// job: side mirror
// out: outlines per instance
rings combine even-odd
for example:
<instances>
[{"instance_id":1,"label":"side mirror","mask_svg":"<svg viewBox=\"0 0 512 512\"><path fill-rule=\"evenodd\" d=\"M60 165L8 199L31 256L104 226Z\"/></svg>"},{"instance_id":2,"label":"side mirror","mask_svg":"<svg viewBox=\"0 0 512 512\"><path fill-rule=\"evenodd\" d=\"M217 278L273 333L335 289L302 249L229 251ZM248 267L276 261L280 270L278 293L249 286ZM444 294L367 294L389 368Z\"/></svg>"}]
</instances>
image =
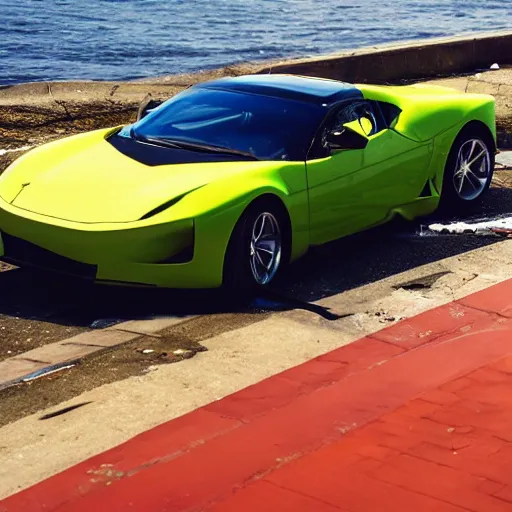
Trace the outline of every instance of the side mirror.
<instances>
[{"instance_id":1,"label":"side mirror","mask_svg":"<svg viewBox=\"0 0 512 512\"><path fill-rule=\"evenodd\" d=\"M139 105L137 116L137 121L143 118L150 113L160 105L162 101L153 100L151 95L149 92Z\"/></svg>"},{"instance_id":2,"label":"side mirror","mask_svg":"<svg viewBox=\"0 0 512 512\"><path fill-rule=\"evenodd\" d=\"M368 143L368 139L364 133L358 120L343 124L343 129L330 132L327 136L327 142L331 150L364 149Z\"/></svg>"}]
</instances>

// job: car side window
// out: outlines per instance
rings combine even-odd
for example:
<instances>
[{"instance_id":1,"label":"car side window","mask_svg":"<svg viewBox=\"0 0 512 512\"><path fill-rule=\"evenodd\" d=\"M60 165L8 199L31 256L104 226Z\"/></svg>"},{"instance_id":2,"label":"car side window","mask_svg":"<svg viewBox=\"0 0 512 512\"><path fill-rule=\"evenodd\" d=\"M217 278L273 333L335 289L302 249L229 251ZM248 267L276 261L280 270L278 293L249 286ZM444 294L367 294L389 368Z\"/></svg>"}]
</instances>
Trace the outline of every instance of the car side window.
<instances>
[{"instance_id":1,"label":"car side window","mask_svg":"<svg viewBox=\"0 0 512 512\"><path fill-rule=\"evenodd\" d=\"M342 104L336 111L331 113L329 118L321 130L309 154L310 159L325 157L330 153L327 138L330 132L343 130L343 125L350 122L359 121L363 131L369 137L378 133L388 128L392 121L400 113L400 109L393 105L371 100L357 100Z\"/></svg>"},{"instance_id":2,"label":"car side window","mask_svg":"<svg viewBox=\"0 0 512 512\"><path fill-rule=\"evenodd\" d=\"M395 105L387 102L376 101L372 103L374 103L376 108L378 108L384 120L386 127L391 127L401 113L401 109Z\"/></svg>"},{"instance_id":3,"label":"car side window","mask_svg":"<svg viewBox=\"0 0 512 512\"><path fill-rule=\"evenodd\" d=\"M372 136L387 128L388 124L377 102L364 100L354 102L344 105L336 112L328 125L330 130L336 130L341 129L342 125L349 122L359 121L362 129L367 136Z\"/></svg>"}]
</instances>

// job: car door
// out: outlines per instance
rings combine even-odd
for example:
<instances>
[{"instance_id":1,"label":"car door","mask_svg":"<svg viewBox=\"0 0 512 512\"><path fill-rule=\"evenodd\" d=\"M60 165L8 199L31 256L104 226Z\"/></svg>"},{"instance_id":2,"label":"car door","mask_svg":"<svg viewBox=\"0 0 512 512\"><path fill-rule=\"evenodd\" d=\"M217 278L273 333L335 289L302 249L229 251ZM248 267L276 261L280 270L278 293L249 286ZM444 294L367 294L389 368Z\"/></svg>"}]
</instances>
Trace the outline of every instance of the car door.
<instances>
[{"instance_id":1,"label":"car door","mask_svg":"<svg viewBox=\"0 0 512 512\"><path fill-rule=\"evenodd\" d=\"M309 194L310 218L310 239L312 245L320 244L370 227L386 220L394 207L413 201L420 193L426 180L426 175L430 159L430 149L428 144L419 144L402 136L389 127L376 102L358 100L345 104L334 111L322 130L314 147L313 158L306 162ZM343 123L358 121L362 133L369 139L365 149L345 149L330 151L325 135L334 130L343 130Z\"/></svg>"}]
</instances>

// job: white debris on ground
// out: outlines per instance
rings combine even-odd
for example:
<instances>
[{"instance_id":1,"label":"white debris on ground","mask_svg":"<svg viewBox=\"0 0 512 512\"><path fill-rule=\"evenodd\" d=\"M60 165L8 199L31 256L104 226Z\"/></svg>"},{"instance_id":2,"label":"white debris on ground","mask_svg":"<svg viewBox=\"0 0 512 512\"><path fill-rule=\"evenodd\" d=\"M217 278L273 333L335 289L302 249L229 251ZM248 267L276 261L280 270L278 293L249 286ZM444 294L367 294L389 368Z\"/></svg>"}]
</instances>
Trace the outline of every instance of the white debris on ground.
<instances>
[{"instance_id":1,"label":"white debris on ground","mask_svg":"<svg viewBox=\"0 0 512 512\"><path fill-rule=\"evenodd\" d=\"M499 70L500 68L499 64L498 63L494 63L490 66L490 70Z\"/></svg>"},{"instance_id":2,"label":"white debris on ground","mask_svg":"<svg viewBox=\"0 0 512 512\"><path fill-rule=\"evenodd\" d=\"M490 235L498 233L505 233L509 231L512 235L512 216L507 217L497 218L476 222L465 222L461 221L444 224L440 223L435 223L428 226L429 230L436 233L451 234L465 234Z\"/></svg>"},{"instance_id":3,"label":"white debris on ground","mask_svg":"<svg viewBox=\"0 0 512 512\"><path fill-rule=\"evenodd\" d=\"M508 215L503 215L491 218L469 221L460 221L445 223L435 223L427 226L427 231L422 230L420 234L423 236L428 236L436 233L443 234L472 234L489 236L499 234L512 236L512 214ZM502 166L505 170L512 169L512 151L501 151L496 156L496 163Z\"/></svg>"},{"instance_id":4,"label":"white debris on ground","mask_svg":"<svg viewBox=\"0 0 512 512\"><path fill-rule=\"evenodd\" d=\"M512 151L502 151L496 155L496 163L501 165L506 168L512 168Z\"/></svg>"},{"instance_id":5,"label":"white debris on ground","mask_svg":"<svg viewBox=\"0 0 512 512\"><path fill-rule=\"evenodd\" d=\"M181 355L185 355L190 353L191 352L190 350L182 349L178 349L173 351L173 354L178 356Z\"/></svg>"},{"instance_id":6,"label":"white debris on ground","mask_svg":"<svg viewBox=\"0 0 512 512\"><path fill-rule=\"evenodd\" d=\"M22 147L11 149L0 149L0 156L1 156L8 153L15 152L23 151L31 149L31 148L35 146L22 146Z\"/></svg>"}]
</instances>

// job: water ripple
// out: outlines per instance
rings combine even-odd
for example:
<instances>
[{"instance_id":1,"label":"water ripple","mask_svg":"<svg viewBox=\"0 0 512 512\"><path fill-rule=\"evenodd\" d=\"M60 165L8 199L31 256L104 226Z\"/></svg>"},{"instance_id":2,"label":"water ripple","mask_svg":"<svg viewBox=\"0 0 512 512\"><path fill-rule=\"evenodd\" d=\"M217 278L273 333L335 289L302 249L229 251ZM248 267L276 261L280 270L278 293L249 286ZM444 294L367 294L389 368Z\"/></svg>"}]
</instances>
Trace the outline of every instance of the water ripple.
<instances>
[{"instance_id":1,"label":"water ripple","mask_svg":"<svg viewBox=\"0 0 512 512\"><path fill-rule=\"evenodd\" d=\"M398 40L450 35L465 32L506 28L512 26L512 10L507 0L381 0L338 1L330 0L209 0L203 2L188 0L90 0L83 2L69 0L2 0L2 25L0 29L0 84L51 79L88 79L111 80L209 69L241 61L330 53L346 49ZM499 56L490 56L490 60L499 60Z\"/></svg>"}]
</instances>

